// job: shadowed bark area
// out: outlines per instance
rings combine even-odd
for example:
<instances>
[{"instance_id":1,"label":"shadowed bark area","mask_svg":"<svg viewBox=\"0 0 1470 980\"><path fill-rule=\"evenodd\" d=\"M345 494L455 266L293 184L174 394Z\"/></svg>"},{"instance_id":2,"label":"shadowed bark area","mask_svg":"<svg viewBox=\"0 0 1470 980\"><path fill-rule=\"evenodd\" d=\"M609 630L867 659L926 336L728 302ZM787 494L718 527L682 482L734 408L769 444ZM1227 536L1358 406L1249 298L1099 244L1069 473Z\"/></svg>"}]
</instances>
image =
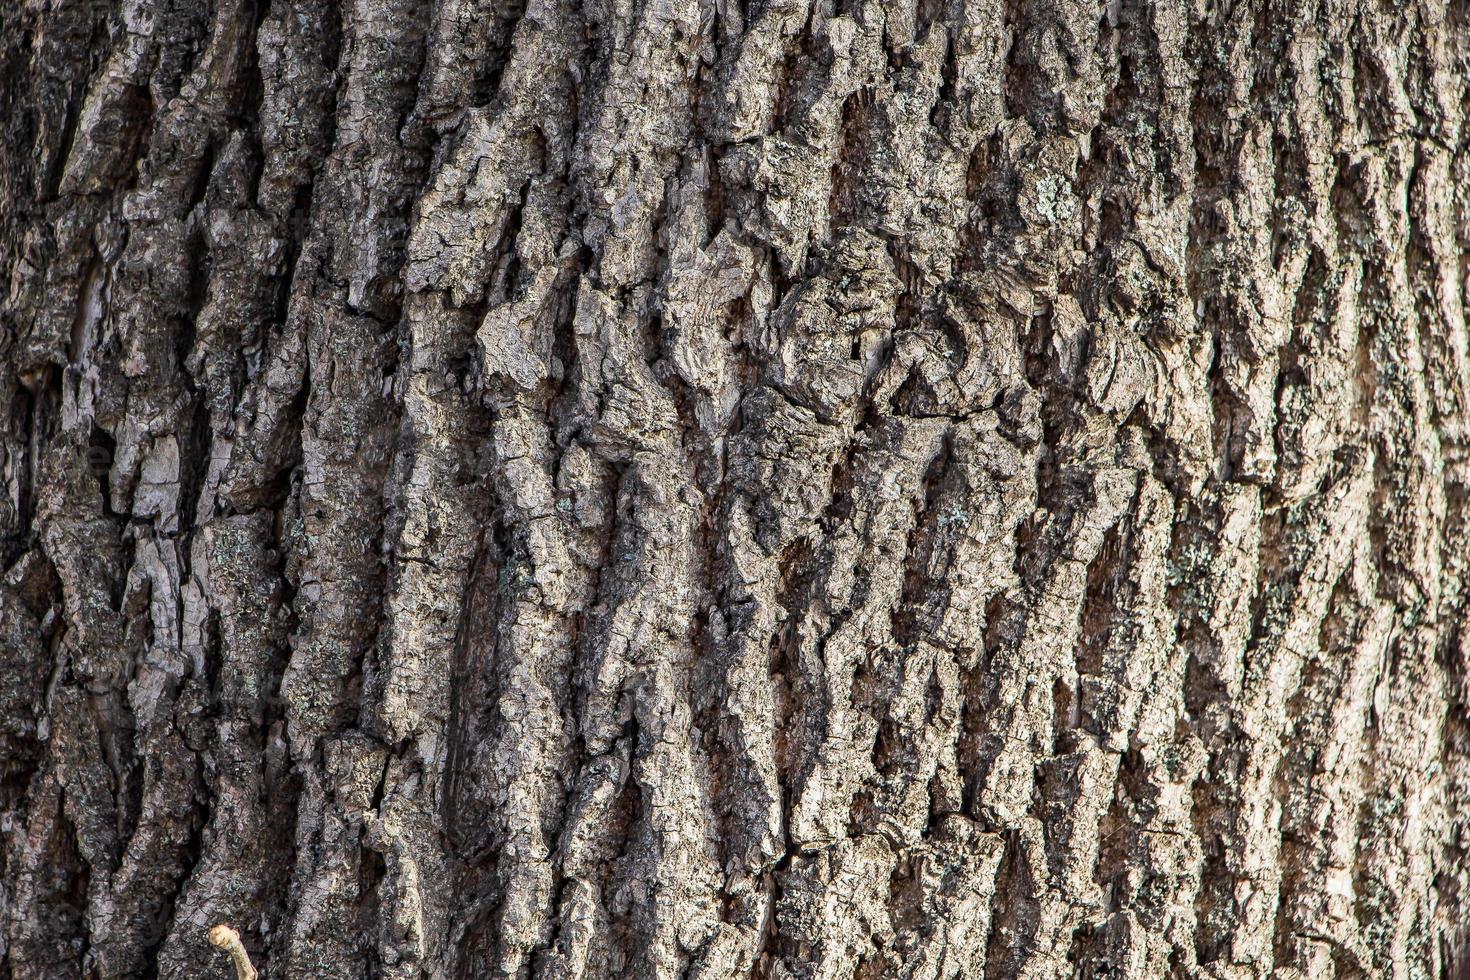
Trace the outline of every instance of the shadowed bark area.
<instances>
[{"instance_id":1,"label":"shadowed bark area","mask_svg":"<svg viewBox=\"0 0 1470 980\"><path fill-rule=\"evenodd\" d=\"M1459 978L1470 970L1470 634L1465 630L1470 488L1470 7L1454 0L1108 0L7 0L0 21L0 979L226 977L208 929L233 924L264 978L967 980L971 978Z\"/></svg>"}]
</instances>

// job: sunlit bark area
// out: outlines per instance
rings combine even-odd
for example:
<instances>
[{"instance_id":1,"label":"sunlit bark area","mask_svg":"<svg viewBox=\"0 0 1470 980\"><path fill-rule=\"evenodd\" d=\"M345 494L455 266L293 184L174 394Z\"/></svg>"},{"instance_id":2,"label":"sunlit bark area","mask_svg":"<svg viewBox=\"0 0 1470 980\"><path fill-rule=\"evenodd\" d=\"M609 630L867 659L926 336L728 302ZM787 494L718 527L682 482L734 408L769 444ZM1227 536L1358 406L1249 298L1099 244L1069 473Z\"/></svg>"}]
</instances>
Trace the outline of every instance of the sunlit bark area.
<instances>
[{"instance_id":1,"label":"sunlit bark area","mask_svg":"<svg viewBox=\"0 0 1470 980\"><path fill-rule=\"evenodd\" d=\"M1466 599L1470 473L1470 6L1455 0L1108 0L7 0L0 7L0 979L228 977L209 928L233 925L263 978L515 978L519 980L977 980L981 978L1460 978L1470 973L1470 657Z\"/></svg>"}]
</instances>

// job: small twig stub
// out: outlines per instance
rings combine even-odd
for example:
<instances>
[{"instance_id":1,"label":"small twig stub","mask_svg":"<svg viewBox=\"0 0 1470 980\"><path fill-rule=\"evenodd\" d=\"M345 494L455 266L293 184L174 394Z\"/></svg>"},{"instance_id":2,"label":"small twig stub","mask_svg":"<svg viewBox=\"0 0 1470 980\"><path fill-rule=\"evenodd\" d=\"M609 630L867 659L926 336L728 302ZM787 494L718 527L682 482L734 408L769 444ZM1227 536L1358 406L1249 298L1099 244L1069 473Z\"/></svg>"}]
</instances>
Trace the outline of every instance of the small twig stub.
<instances>
[{"instance_id":1,"label":"small twig stub","mask_svg":"<svg viewBox=\"0 0 1470 980\"><path fill-rule=\"evenodd\" d=\"M226 924L218 924L211 929L209 935L210 942L229 954L233 962L238 980L257 980L258 975L250 960L237 931Z\"/></svg>"}]
</instances>

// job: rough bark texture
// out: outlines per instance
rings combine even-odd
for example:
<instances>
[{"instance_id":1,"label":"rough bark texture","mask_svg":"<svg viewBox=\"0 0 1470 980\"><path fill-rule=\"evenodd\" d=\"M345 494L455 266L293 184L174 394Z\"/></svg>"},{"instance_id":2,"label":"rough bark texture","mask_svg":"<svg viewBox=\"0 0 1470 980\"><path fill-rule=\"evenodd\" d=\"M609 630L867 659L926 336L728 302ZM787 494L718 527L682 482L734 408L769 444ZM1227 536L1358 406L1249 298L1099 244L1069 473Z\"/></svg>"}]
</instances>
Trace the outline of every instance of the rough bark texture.
<instances>
[{"instance_id":1,"label":"rough bark texture","mask_svg":"<svg viewBox=\"0 0 1470 980\"><path fill-rule=\"evenodd\" d=\"M225 977L207 928L236 924L265 978L722 978L1450 977L1465 969L1470 905L1470 646L1465 587L1470 547L1470 149L1470 6L1460 2L1033 0L7 0L0 9L0 833L0 977Z\"/></svg>"}]
</instances>

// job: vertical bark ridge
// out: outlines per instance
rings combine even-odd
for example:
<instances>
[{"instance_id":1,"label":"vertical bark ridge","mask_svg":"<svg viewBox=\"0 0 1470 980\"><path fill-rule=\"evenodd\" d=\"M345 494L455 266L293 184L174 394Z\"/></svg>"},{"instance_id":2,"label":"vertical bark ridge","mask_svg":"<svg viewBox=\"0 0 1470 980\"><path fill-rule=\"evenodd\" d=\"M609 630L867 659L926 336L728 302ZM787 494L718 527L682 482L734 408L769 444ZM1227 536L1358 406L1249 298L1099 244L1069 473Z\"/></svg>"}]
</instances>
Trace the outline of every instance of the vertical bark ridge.
<instances>
[{"instance_id":1,"label":"vertical bark ridge","mask_svg":"<svg viewBox=\"0 0 1470 980\"><path fill-rule=\"evenodd\" d=\"M0 226L6 286L0 305L0 977L205 976L224 968L205 938L216 921L236 925L263 976L777 978L1436 976L1465 969L1467 950L1466 460L1470 23L1460 3L1345 0L1219 4L771 1L122 0L17 6L0 14Z\"/></svg>"}]
</instances>

